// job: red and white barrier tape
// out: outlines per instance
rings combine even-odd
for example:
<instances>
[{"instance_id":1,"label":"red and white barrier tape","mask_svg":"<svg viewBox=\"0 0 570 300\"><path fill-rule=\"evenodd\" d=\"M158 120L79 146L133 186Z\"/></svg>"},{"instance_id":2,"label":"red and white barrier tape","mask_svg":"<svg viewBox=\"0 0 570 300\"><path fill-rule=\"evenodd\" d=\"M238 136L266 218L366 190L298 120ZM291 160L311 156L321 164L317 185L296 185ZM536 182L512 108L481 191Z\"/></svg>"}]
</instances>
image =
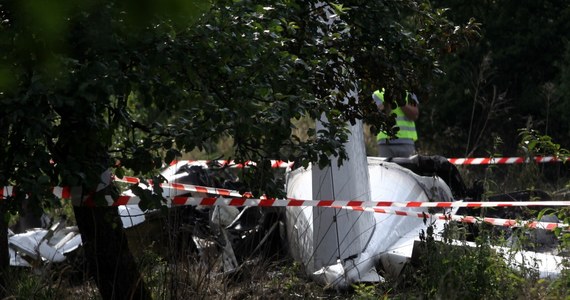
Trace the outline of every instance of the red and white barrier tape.
<instances>
[{"instance_id":1,"label":"red and white barrier tape","mask_svg":"<svg viewBox=\"0 0 570 300\"><path fill-rule=\"evenodd\" d=\"M520 164L530 162L529 158L519 157L496 157L492 158L448 158L448 161L456 165L479 165L502 164ZM239 192L235 191L220 189L188 185L182 186L179 184L161 184L164 188L180 189L197 192L201 192L221 195L226 196L238 197ZM224 167L235 168L243 168L249 166L254 166L257 164L252 161L247 161L243 163L238 163L233 160L219 160L215 161L199 160L182 160L171 162L170 166L183 162L190 164L201 164L204 168L211 162L216 162ZM533 158L536 163L561 162L566 162L568 159L563 160L553 156L538 156ZM271 164L272 168L283 168L292 167L294 163L277 160L271 160ZM117 181L135 184L141 182L138 178L126 176L122 179L114 178ZM13 187L5 187L0 198L5 197L12 194L11 189ZM6 188L10 188L10 192L6 195Z\"/></svg>"},{"instance_id":2,"label":"red and white barrier tape","mask_svg":"<svg viewBox=\"0 0 570 300\"><path fill-rule=\"evenodd\" d=\"M53 190L53 194L57 197L61 199L70 199L71 197L71 189L68 187L54 187Z\"/></svg>"},{"instance_id":3,"label":"red and white barrier tape","mask_svg":"<svg viewBox=\"0 0 570 300\"><path fill-rule=\"evenodd\" d=\"M532 160L524 157L495 157L493 158L447 158L451 163L457 165L479 165L502 164L518 164L527 163ZM543 163L556 162L567 161L553 156L538 156L533 159L535 163Z\"/></svg>"},{"instance_id":4,"label":"red and white barrier tape","mask_svg":"<svg viewBox=\"0 0 570 300\"><path fill-rule=\"evenodd\" d=\"M2 199L6 197L12 196L13 194L13 187L11 186L6 186L2 188L2 192L0 196L0 199Z\"/></svg>"},{"instance_id":5,"label":"red and white barrier tape","mask_svg":"<svg viewBox=\"0 0 570 300\"><path fill-rule=\"evenodd\" d=\"M190 164L199 164L205 167L212 163L216 163L222 167L235 168L242 168L251 166L255 166L258 164L253 161L246 161L242 163L239 163L233 160L215 160L211 161L205 160L179 160L177 161L173 161L169 164L172 166L178 163L184 162ZM294 162L289 162L278 160L271 160L271 168L285 168L293 166Z\"/></svg>"},{"instance_id":6,"label":"red and white barrier tape","mask_svg":"<svg viewBox=\"0 0 570 300\"><path fill-rule=\"evenodd\" d=\"M176 183L161 183L160 186L165 189L172 189L193 192L212 194L224 196L229 197L248 197L249 193L242 195L239 191L225 189L193 185ZM123 178L114 177L114 181L134 184L140 183L139 179L135 177L124 176ZM148 181L152 186L152 181Z\"/></svg>"},{"instance_id":7,"label":"red and white barrier tape","mask_svg":"<svg viewBox=\"0 0 570 300\"><path fill-rule=\"evenodd\" d=\"M537 156L532 159L524 157L504 157L482 158L447 158L449 162L455 165L481 165L504 164L517 164L528 163L531 161L538 163L563 162L568 160L552 156ZM201 160L180 160L178 161L173 161L171 165L182 162L200 164L205 167L210 163L214 162L224 167L233 168L243 168L249 166L253 166L258 165L252 161L247 161L243 163L238 163L233 160L217 160L213 161ZM279 160L271 160L271 166L274 168L283 168L292 167L294 163L292 162L287 162ZM378 157L382 160L386 158Z\"/></svg>"},{"instance_id":8,"label":"red and white barrier tape","mask_svg":"<svg viewBox=\"0 0 570 300\"><path fill-rule=\"evenodd\" d=\"M69 199L71 194L70 193L70 188L68 187L54 187L52 190L53 194L57 197L61 199ZM14 187L12 186L6 186L2 188L2 192L0 195L0 199L3 199L10 196L14 196Z\"/></svg>"},{"instance_id":9,"label":"red and white barrier tape","mask_svg":"<svg viewBox=\"0 0 570 300\"><path fill-rule=\"evenodd\" d=\"M205 187L181 184L164 184L167 188L182 189L186 191L191 191L225 196L230 198L206 197L187 197L183 196L171 198L174 205L215 205L238 206L266 206L287 207L300 206L323 207L337 206L360 207L385 207L420 208L442 208L463 207L470 208L493 207L528 207L532 206L545 207L557 207L570 206L570 201L512 201L490 202L474 202L466 201L438 202L408 201L410 202L379 201L341 200L307 200L290 198L284 199L269 198L257 199L242 196L239 192L235 191ZM119 205L138 204L140 200L137 196L127 196L123 195L118 198L113 205ZM52 189L54 195L60 198L70 198L70 188L64 187L56 187ZM4 197L12 195L13 187L8 186L3 188L2 193ZM137 178L128 178L127 180L133 181Z\"/></svg>"},{"instance_id":10,"label":"red and white barrier tape","mask_svg":"<svg viewBox=\"0 0 570 300\"><path fill-rule=\"evenodd\" d=\"M354 200L350 201L345 201L350 204L343 206L362 207L405 207L409 208L414 207L444 208L461 207L471 208L492 207L521 207L538 206L542 207L555 206L570 206L570 201L526 201L522 202L518 201L488 202L465 202L461 201L445 202L419 202L415 201L405 202L379 201L359 201ZM298 201L324 201L328 202L333 200L295 200Z\"/></svg>"},{"instance_id":11,"label":"red and white barrier tape","mask_svg":"<svg viewBox=\"0 0 570 300\"><path fill-rule=\"evenodd\" d=\"M372 201L340 200L302 200L290 198L286 199L266 198L260 199L237 197L232 198L210 197L185 197L182 196L178 197L166 197L173 205L212 206L250 206L273 207L358 207L366 208L387 207L416 208L440 208L463 207L471 208L490 207L518 207L539 206L543 207L562 206L570 206L570 201L538 201L520 202L516 201L508 202L465 202L461 201L447 202L406 202ZM138 204L140 200L137 196L120 196L113 205L121 205Z\"/></svg>"},{"instance_id":12,"label":"red and white barrier tape","mask_svg":"<svg viewBox=\"0 0 570 300\"><path fill-rule=\"evenodd\" d=\"M242 198L224 198L208 197L202 198L188 197L165 198L170 204L180 206L184 205L203 206L248 206L271 207L327 207L396 215L422 218L430 216L441 220L451 220L466 223L488 223L496 226L540 228L551 230L560 227L569 227L566 224L494 218L479 218L471 216L440 214L430 214L423 212L415 212L392 210L381 208L390 206L411 208L432 207L438 208L461 207L475 208L480 207L504 207L527 206L570 206L570 201L540 201L518 202L464 202L460 201L448 202L395 202L381 201L377 202L369 201L318 200L279 199L271 198L264 199ZM114 200L109 196L106 203L111 206L128 205L135 205L140 202L140 198L135 196L121 196ZM52 192L59 198L70 199L70 189L63 187L55 187ZM3 187L2 198L12 195L13 187Z\"/></svg>"},{"instance_id":13,"label":"red and white barrier tape","mask_svg":"<svg viewBox=\"0 0 570 300\"><path fill-rule=\"evenodd\" d=\"M447 221L455 221L463 223L469 223L473 224L486 223L496 226L509 227L520 227L537 228L549 230L553 230L557 228L566 228L570 225L558 223L533 221L525 221L509 219L491 218L479 218L471 216L440 214L430 214L422 212L395 211L378 208L366 207L337 206L332 206L332 208L348 209L356 211L366 211L370 212L388 214L421 218L427 218L431 217Z\"/></svg>"},{"instance_id":14,"label":"red and white barrier tape","mask_svg":"<svg viewBox=\"0 0 570 300\"><path fill-rule=\"evenodd\" d=\"M548 230L553 230L559 227L568 227L568 225L557 223L530 221L523 221L510 219L490 218L480 218L469 216L438 214L430 214L423 212L396 211L375 207L369 207L342 205L335 205L341 203L351 204L347 201L331 201L328 203L321 201L311 201L264 199L238 198L204 198L182 197L174 197L169 201L174 205L230 206L248 206L271 207L283 207L292 206L303 207L312 206L327 207L341 209L348 209L356 211L364 211L422 218L430 216L441 220L451 220L464 223L486 223L497 226L510 227L519 227L540 228ZM116 205L136 204L141 200L136 197L121 197L112 204Z\"/></svg>"},{"instance_id":15,"label":"red and white barrier tape","mask_svg":"<svg viewBox=\"0 0 570 300\"><path fill-rule=\"evenodd\" d=\"M480 165L503 164L520 164L530 162L530 159L522 157L497 157L493 158L448 158L448 161L455 165ZM163 183L160 187L182 190L220 195L234 197L241 197L240 193L236 191L190 185L173 184ZM215 162L224 167L233 168L242 168L257 165L252 161L247 161L243 163L238 163L233 160L218 160L214 161L198 160L181 160L172 162L171 166L178 163L199 164L203 167L207 167L209 163ZM533 158L536 163L543 163L568 161L552 156L538 156ZM277 160L271 160L271 164L272 168L283 168L292 167L294 163ZM138 178L126 176L122 178L115 178L116 181L124 182L134 184L141 182ZM12 187L5 187L0 198L8 196L12 194ZM5 188L10 188L9 193ZM57 195L55 190L53 193ZM56 192L61 193L62 191Z\"/></svg>"}]
</instances>

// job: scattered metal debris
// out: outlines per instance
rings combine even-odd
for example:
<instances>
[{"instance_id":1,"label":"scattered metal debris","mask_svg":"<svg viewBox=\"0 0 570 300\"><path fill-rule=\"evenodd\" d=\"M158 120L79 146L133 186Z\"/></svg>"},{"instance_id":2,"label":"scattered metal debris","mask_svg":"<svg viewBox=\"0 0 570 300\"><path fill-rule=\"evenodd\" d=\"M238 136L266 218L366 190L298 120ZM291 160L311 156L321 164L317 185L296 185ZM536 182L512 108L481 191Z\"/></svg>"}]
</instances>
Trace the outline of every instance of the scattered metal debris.
<instances>
[{"instance_id":1,"label":"scattered metal debris","mask_svg":"<svg viewBox=\"0 0 570 300\"><path fill-rule=\"evenodd\" d=\"M320 207L287 207L287 225L289 249L294 258L302 263L307 273L316 281L328 286L343 289L356 282L369 281L383 281L378 276L377 267L381 268L384 274L394 277L398 277L405 265L410 263L414 252L415 245L422 242L420 236L430 227L435 238L440 240L449 221L424 216L425 220L395 215L360 211L353 211L353 216L344 217L349 213L338 209L333 216L327 216ZM368 158L369 192L362 192L363 198L366 194L374 201L416 202L429 201L445 202L452 201L458 196L480 199L481 187L466 188L455 167L439 157L396 158L390 161ZM525 249L504 247L494 247L513 267L535 268L542 277L558 277L562 269L561 261L569 255L556 252L558 243L552 232L539 228L526 231L534 247ZM316 191L320 193L323 185L322 181L315 182L314 170L310 167L290 171L287 176L287 196L296 199L315 199ZM536 215L523 214L519 207L508 210L495 209L493 217L509 217L515 219L536 217ZM538 191L491 196L489 200L497 200L506 197L517 197L522 200L539 196L546 197L545 193ZM433 208L401 208L402 213L409 212L433 215ZM322 234L330 231L337 231L338 239L325 239ZM458 215L458 208L446 208L442 213L452 215ZM467 241L456 241L451 244L474 247L475 243ZM343 241L349 241L350 247L360 244L360 250L355 255L353 249L343 245ZM555 217L545 215L541 221L559 222ZM515 234L510 234L511 247L518 243ZM477 234L477 226L468 226L472 237ZM350 184L345 182L335 183L337 188ZM473 212L462 209L463 213L472 216ZM499 230L515 231L519 229L504 228ZM356 233L350 232L351 228L357 228ZM332 252L326 249L337 249Z\"/></svg>"},{"instance_id":2,"label":"scattered metal debris","mask_svg":"<svg viewBox=\"0 0 570 300\"><path fill-rule=\"evenodd\" d=\"M278 209L254 207L212 206L173 206L168 209L169 213L180 215L174 229L171 224L164 225L175 230L182 229L190 233L192 245L196 250L199 257L204 261L210 260L212 255L216 255L219 263L211 265L221 266L221 270L211 270L226 273L233 273L254 254L264 251L273 251L275 247L267 247L279 239L279 232L275 229L279 223L281 215ZM206 166L199 162L190 162L186 161L173 164L162 171L161 175L168 184L189 184L203 187L233 189L240 186L239 179L225 168ZM151 213L155 214L159 211L142 211L138 205L128 205L118 207L124 227L128 229L134 228L145 222L145 217ZM218 197L221 195L214 195L177 189L163 189L162 194L163 198L184 197ZM145 189L152 189L152 187L138 182L138 187ZM135 196L133 190L128 190L122 195Z\"/></svg>"},{"instance_id":3,"label":"scattered metal debris","mask_svg":"<svg viewBox=\"0 0 570 300\"><path fill-rule=\"evenodd\" d=\"M179 216L176 224L161 224L170 230L188 233L179 237L187 240L181 245L190 246L201 261L209 261L214 255L216 262L210 271L224 274L236 272L254 255L260 252L275 253L288 250L290 255L302 264L308 274L318 282L343 289L355 282L378 282L384 280L379 273L397 277L412 260L416 247L421 241L420 235L428 223L434 227L434 236L440 236L449 221L403 217L395 215L312 207L284 207L172 206L168 211ZM408 201L453 201L459 197L480 198L482 186L466 187L455 167L439 156L380 159L367 158L369 191L365 193L373 200ZM10 265L28 267L49 263L60 263L66 260L66 256L81 247L81 238L77 228L66 226L64 219L47 229L37 228L20 233L9 231ZM527 233L534 246L514 253L507 247L497 247L497 252L504 255L516 267L536 267L542 277L556 277L561 271L560 261L569 255L557 252L558 241L552 232L536 229ZM199 163L184 162L174 164L161 172L166 182L190 184L215 188L239 187L239 179L229 172L214 175L212 168L206 168ZM287 196L296 199L317 199L313 191L321 187L315 185L311 167L287 171ZM161 215L161 210L143 210L137 205L126 205L118 208L123 227L128 231L148 223L152 216ZM518 200L525 201L533 199L550 200L548 194L538 191L522 191L488 197L490 201ZM489 216L510 218L533 217L521 208L500 209L486 209ZM162 189L162 196L166 198L189 196L197 197L220 196L175 189ZM333 230L344 233L337 236L337 243L323 242L318 232ZM510 246L520 243L514 229L500 229L506 232ZM449 214L474 214L464 208L446 208L438 211ZM433 213L436 208L407 208L403 211ZM466 225L472 237L477 235L477 226ZM559 222L552 215L544 215L542 221ZM136 183L138 189L151 190L152 186ZM463 241L460 246L475 246L471 241ZM123 195L134 195L134 189L128 189ZM169 219L163 216L162 223ZM325 247L327 252L318 252Z\"/></svg>"},{"instance_id":4,"label":"scattered metal debris","mask_svg":"<svg viewBox=\"0 0 570 300\"><path fill-rule=\"evenodd\" d=\"M10 265L25 267L36 266L45 263L57 263L62 262L66 259L66 255L80 247L81 243L81 237L76 226L65 226L65 221L61 221L54 224L48 229L38 228L30 229L22 233L15 234L9 230L8 241L10 256Z\"/></svg>"}]
</instances>

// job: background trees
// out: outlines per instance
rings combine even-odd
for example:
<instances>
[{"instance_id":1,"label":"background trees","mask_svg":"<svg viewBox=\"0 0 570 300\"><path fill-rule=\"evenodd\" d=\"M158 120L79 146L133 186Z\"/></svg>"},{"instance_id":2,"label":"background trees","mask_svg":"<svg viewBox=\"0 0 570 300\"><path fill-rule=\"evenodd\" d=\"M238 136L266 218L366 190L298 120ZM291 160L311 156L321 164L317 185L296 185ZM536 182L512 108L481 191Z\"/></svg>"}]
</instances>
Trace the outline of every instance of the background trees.
<instances>
[{"instance_id":1,"label":"background trees","mask_svg":"<svg viewBox=\"0 0 570 300\"><path fill-rule=\"evenodd\" d=\"M318 160L332 154L342 154L341 141L346 138L344 122L374 114L369 95L370 88L385 85L396 94L413 85L419 87L419 79L440 72L435 61L443 51L456 44L462 33L448 23L440 11L435 11L426 3L419 5L415 2L369 4L365 1L348 2L343 6L332 5L326 10L342 17L330 23L321 3L220 1L211 6L206 2L192 2L186 5L176 1L157 6L146 2L106 3L90 2L80 5L64 2L60 5L46 7L39 5L8 1L3 4L1 81L3 110L2 125L4 144L2 181L39 195L55 184L77 185L98 183L100 172L110 166L129 169L136 173L152 171L161 165L163 156L169 161L177 151L172 147L185 151L206 146L220 137L233 136L236 158L260 160L267 158ZM328 114L329 126L321 138L302 141L290 136L291 119L307 116L315 118L323 112ZM353 99L344 100L347 93L361 77L363 90L360 104ZM376 113L369 121L379 127L386 118ZM197 17L209 7L209 11L197 21Z\"/></svg>"},{"instance_id":2,"label":"background trees","mask_svg":"<svg viewBox=\"0 0 570 300\"><path fill-rule=\"evenodd\" d=\"M499 149L507 156L515 154L519 137L517 132L519 128L531 128L552 136L563 143L570 138L568 114L568 30L570 14L570 7L566 1L546 0L540 1L438 1L433 5L450 8L449 18L460 24L473 17L481 24L481 40L446 57L440 63L447 73L437 80L429 99L423 107L423 115L419 128L422 137L421 146L426 151L449 156L474 155L486 155L498 136L503 142Z\"/></svg>"},{"instance_id":3,"label":"background trees","mask_svg":"<svg viewBox=\"0 0 570 300\"><path fill-rule=\"evenodd\" d=\"M564 138L568 133L568 115L561 113L566 107L569 51L565 40L557 38L567 32L568 7L561 1L445 3L451 10L432 7L428 1L344 1L342 5L323 6L320 1L172 1L156 4L152 1L88 1L79 5L69 1L48 5L17 1L4 1L0 7L0 104L0 162L0 184L17 186L17 194L1 202L3 211L17 212L25 198L37 207L60 205L49 193L54 185L81 186L86 193L96 192L102 172L112 167L114 173L150 174L182 152L211 147L219 138L233 138L232 158L262 162L249 179L254 193L279 194L281 185L271 176L265 158L327 163L329 155L344 155L341 145L348 137L344 124L359 117L377 129L387 125L388 118L377 111L369 96L373 90L383 86L399 102L405 90L415 90L425 104L419 126L422 148L438 154L457 156L484 151L492 131L506 140L511 150L514 143L512 130L526 125L530 115L552 134ZM93 253L107 253L94 265L111 258L108 268L130 259L119 225L105 221L115 210L77 207L75 213L86 241L92 240ZM324 113L329 121L317 139L313 129L307 131L308 140L292 135L293 120L303 117L316 118ZM102 252L92 229L105 227L104 232L114 232L112 246ZM114 276L98 282L106 297L113 297ZM477 43L476 25L469 17L474 16L483 24L482 39ZM93 194L94 201L119 192L111 188ZM160 205L160 197L147 197L144 206ZM347 95L358 85L359 101ZM127 281L139 282L135 270ZM454 53L467 43L474 47ZM519 28L526 28L531 35L522 34ZM92 276L102 278L94 267Z\"/></svg>"}]
</instances>

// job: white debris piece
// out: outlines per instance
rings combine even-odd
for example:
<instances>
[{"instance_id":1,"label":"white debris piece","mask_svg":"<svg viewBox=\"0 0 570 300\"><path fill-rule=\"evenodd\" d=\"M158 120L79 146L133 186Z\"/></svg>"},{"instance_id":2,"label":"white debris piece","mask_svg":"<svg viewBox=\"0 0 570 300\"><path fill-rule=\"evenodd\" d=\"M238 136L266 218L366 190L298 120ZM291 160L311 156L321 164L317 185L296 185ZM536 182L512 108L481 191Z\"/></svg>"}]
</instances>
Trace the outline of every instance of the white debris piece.
<instances>
[{"instance_id":1,"label":"white debris piece","mask_svg":"<svg viewBox=\"0 0 570 300\"><path fill-rule=\"evenodd\" d=\"M118 207L119 215L121 219L124 228L129 228L135 226L144 222L145 220L145 214L138 205L122 205Z\"/></svg>"},{"instance_id":2,"label":"white debris piece","mask_svg":"<svg viewBox=\"0 0 570 300\"><path fill-rule=\"evenodd\" d=\"M392 275L397 276L402 269L404 263L410 259L414 241L419 237L419 233L427 227L421 218L409 218L395 215L366 212L358 212L364 215L357 220L361 233L368 235L371 231L371 236L359 255L351 261L342 262L343 270L339 270L340 266L330 265L315 270L314 266L316 248L322 247L322 243L315 239L315 228L320 222L314 221L313 207L288 207L286 216L287 222L288 240L292 256L304 265L308 274L313 274L316 281L339 288L345 288L355 282L369 281L371 273L378 262L382 263L385 270ZM368 164L370 187L369 194L371 201L385 201L389 199L393 201L429 201L434 198L440 201L451 201L453 197L450 188L438 177L430 177L420 176L407 169L395 164L369 157ZM311 173L312 168L294 170L289 173L287 179L287 196L296 199L311 199L313 186ZM356 225L339 222L328 230L337 230L337 227L352 227ZM402 211L427 212L427 208L402 208ZM351 241L358 237L348 236L339 236L339 240L347 240ZM373 218L364 218L365 214L371 215Z\"/></svg>"},{"instance_id":3,"label":"white debris piece","mask_svg":"<svg viewBox=\"0 0 570 300\"><path fill-rule=\"evenodd\" d=\"M49 230L41 228L30 229L23 233L15 234L9 230L8 244L10 255L10 265L15 266L30 267L30 261L45 262L53 262L57 263L65 261L66 257L65 254L69 253L77 249L81 244L81 237L76 226L67 227L63 227L61 223L55 223Z\"/></svg>"}]
</instances>

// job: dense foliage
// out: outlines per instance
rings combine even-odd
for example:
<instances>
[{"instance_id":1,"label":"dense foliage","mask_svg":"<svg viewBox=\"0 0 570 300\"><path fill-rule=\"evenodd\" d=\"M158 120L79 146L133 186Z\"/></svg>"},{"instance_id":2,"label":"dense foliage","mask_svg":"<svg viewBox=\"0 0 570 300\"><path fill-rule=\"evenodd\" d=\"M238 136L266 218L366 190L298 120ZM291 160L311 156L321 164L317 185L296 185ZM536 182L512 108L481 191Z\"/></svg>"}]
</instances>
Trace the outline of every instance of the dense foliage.
<instances>
[{"instance_id":1,"label":"dense foliage","mask_svg":"<svg viewBox=\"0 0 570 300\"><path fill-rule=\"evenodd\" d=\"M397 101L405 89L422 87L420 79L441 73L436 60L473 32L474 26L454 27L445 17L442 10L435 10L426 2L405 1L391 2L347 1L344 5L326 4L319 1L172 1L157 3L153 1L62 1L56 4L4 0L0 6L0 102L2 106L0 113L0 184L16 186L16 193L2 203L2 212L21 211L25 197L32 207L58 205L59 201L50 195L53 185L83 187L83 195L97 200L119 194L115 188L99 189L102 173L110 168L119 175L127 170L137 174L151 173L183 151L206 147L220 138L231 137L234 143L234 156L240 160L251 159L261 163L249 179L255 193L277 193L282 187L274 182L265 159L286 159L327 164L330 155L346 158L342 144L349 138L344 124L364 118L378 128L386 126L387 116L379 114L369 97L372 88L385 86ZM128 297L132 291L115 290L115 286L139 291L142 299L146 294L132 266L114 209L91 209L77 205L74 209L93 274L104 297ZM317 133L309 128L307 141L291 135L292 120L304 116L314 118L325 117L324 129ZM160 197L147 197L142 205L158 204ZM115 262L125 264L117 275ZM105 238L108 247L96 242Z\"/></svg>"},{"instance_id":2,"label":"dense foliage","mask_svg":"<svg viewBox=\"0 0 570 300\"><path fill-rule=\"evenodd\" d=\"M515 155L519 138L516 130L523 128L533 129L550 136L564 146L570 137L570 122L568 112L570 108L568 77L570 66L568 56L570 46L568 42L570 7L565 0L518 1L436 1L434 5L451 8L449 16L453 21L461 23L474 17L481 23L481 40L444 58L440 64L447 74L437 80L433 94L423 107L419 128L421 137L421 148L425 151L452 157L487 155L489 150L499 138L503 143L499 150L506 156Z\"/></svg>"},{"instance_id":3,"label":"dense foliage","mask_svg":"<svg viewBox=\"0 0 570 300\"><path fill-rule=\"evenodd\" d=\"M511 155L518 141L517 128L537 129L563 142L569 138L570 48L567 38L570 8L563 0L517 1L379 1L351 0L325 6L319 1L278 0L274 1L94 1L46 3L8 0L0 2L0 169L0 185L17 186L17 193L0 202L1 213L22 211L24 199L37 208L60 205L50 192L54 185L81 186L92 192L100 182L101 173L111 167L116 174L148 175L183 152L211 147L220 139L229 138L233 143L231 158L263 162L246 178L254 193L279 193L282 185L273 178L265 159L279 159L326 164L330 155L345 156L342 144L349 137L344 124L362 118L376 130L394 122L378 112L369 94L382 86L399 103L405 90L417 92L423 107L419 122L420 150L450 156L485 154L498 136L505 141L503 152ZM509 289L486 291L503 295L514 290L502 276L509 273L483 246L468 254L460 253L454 261L446 254L437 256L428 272L453 270L439 275L459 276L459 272L475 264L480 272L464 278L474 289L500 285ZM304 117L314 119L326 116L325 130L304 132L308 139L293 135L295 120ZM553 143L531 130L522 132L528 152L538 152ZM101 222L85 223L85 211L75 208L82 232L89 238L95 227L110 229ZM492 266L497 268L495 280L479 284ZM427 289L425 296L436 295L432 281L418 287ZM462 290L471 295L485 291L441 288L441 292ZM143 205L159 204L161 197L148 197ZM116 189L108 189L99 196L118 194ZM113 250L110 234L103 236ZM482 24L480 34L473 18ZM130 269L119 268L120 276Z\"/></svg>"},{"instance_id":4,"label":"dense foliage","mask_svg":"<svg viewBox=\"0 0 570 300\"><path fill-rule=\"evenodd\" d=\"M9 1L2 5L2 37L3 57L0 66L3 108L1 122L3 145L1 183L15 185L34 194L55 185L98 185L100 172L120 161L120 166L138 173L146 173L173 159L178 150L187 151L205 146L221 137L233 137L236 158L260 161L267 158L318 161L325 163L329 154L343 156L342 142L348 137L343 124L358 118L366 118L380 128L387 119L378 114L368 96L371 89L385 86L393 95L411 87L421 89L421 79L441 72L436 63L443 50L454 46L473 28L468 26L459 30L446 21L441 10L432 10L427 3L419 5L415 2L388 3L350 2L343 6L281 2L220 1L198 20L194 3L184 5L175 1L174 9L156 10L151 4L117 3L75 5L70 2L48 7ZM305 116L319 118L323 112L328 121L319 137L303 141L291 135L291 120ZM350 93L360 81L362 77L362 100L358 104Z\"/></svg>"}]
</instances>

